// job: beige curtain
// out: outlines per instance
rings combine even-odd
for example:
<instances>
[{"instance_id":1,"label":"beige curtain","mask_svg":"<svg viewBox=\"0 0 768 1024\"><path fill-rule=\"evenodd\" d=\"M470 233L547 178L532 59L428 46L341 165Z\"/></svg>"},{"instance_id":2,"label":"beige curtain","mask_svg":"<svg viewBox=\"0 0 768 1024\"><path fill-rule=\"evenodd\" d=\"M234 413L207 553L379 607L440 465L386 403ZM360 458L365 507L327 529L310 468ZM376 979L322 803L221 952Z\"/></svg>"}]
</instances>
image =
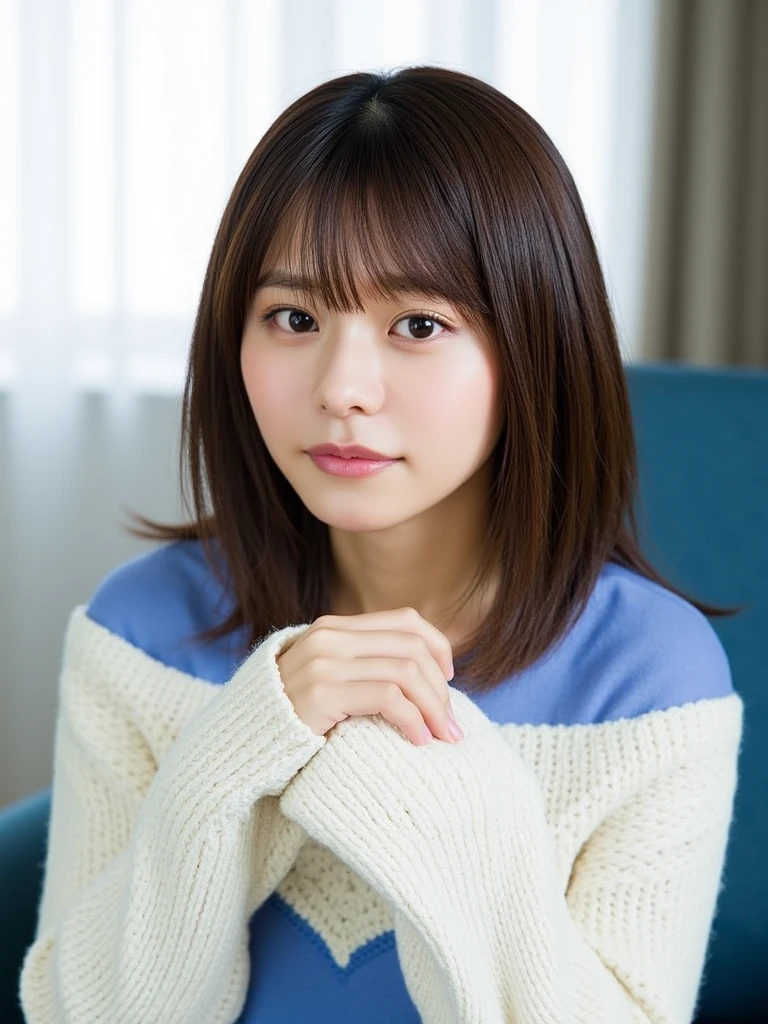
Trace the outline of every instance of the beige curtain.
<instances>
[{"instance_id":1,"label":"beige curtain","mask_svg":"<svg viewBox=\"0 0 768 1024\"><path fill-rule=\"evenodd\" d=\"M659 0L656 48L654 132L646 273L639 360L678 360L687 363L768 366L768 0Z\"/></svg>"}]
</instances>

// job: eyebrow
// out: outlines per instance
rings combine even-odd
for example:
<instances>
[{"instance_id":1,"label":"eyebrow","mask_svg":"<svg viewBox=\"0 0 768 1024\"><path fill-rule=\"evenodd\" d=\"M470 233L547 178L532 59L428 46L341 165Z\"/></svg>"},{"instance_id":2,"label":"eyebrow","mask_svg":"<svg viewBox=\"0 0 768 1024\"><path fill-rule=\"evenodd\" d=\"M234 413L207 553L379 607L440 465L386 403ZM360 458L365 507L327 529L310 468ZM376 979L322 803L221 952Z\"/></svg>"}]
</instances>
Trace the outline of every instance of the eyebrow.
<instances>
[{"instance_id":1,"label":"eyebrow","mask_svg":"<svg viewBox=\"0 0 768 1024\"><path fill-rule=\"evenodd\" d=\"M256 282L256 290L265 287L274 287L312 294L319 292L319 285L309 277L291 275L284 270L271 270L262 274ZM422 294L423 290L417 287L414 282L399 276L388 276L379 280L384 288L395 293L403 293Z\"/></svg>"}]
</instances>

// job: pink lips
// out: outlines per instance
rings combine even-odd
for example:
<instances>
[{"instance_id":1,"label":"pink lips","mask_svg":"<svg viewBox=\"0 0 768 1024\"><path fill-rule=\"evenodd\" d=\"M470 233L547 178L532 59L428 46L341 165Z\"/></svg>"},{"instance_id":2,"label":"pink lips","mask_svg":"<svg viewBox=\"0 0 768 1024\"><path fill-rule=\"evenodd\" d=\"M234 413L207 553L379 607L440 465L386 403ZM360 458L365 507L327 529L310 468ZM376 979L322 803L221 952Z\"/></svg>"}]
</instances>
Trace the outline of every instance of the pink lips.
<instances>
[{"instance_id":1,"label":"pink lips","mask_svg":"<svg viewBox=\"0 0 768 1024\"><path fill-rule=\"evenodd\" d=\"M324 472L336 476L354 478L365 476L378 472L397 463L400 459L377 459L373 460L359 457L342 458L332 454L321 454L309 453L315 465Z\"/></svg>"},{"instance_id":2,"label":"pink lips","mask_svg":"<svg viewBox=\"0 0 768 1024\"><path fill-rule=\"evenodd\" d=\"M323 443L312 447L306 450L311 455L331 455L342 458L362 458L372 461L391 461L390 457L384 454L360 445L355 444L347 445L338 445L330 443Z\"/></svg>"}]
</instances>

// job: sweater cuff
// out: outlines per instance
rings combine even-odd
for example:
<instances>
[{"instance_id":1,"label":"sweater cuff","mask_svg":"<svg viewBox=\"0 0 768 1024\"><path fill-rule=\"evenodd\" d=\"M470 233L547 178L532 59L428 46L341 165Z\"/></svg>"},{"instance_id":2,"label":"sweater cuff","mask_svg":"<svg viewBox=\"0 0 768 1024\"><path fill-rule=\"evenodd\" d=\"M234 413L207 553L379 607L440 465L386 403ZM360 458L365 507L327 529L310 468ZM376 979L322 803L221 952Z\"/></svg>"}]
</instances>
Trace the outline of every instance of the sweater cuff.
<instances>
[{"instance_id":1,"label":"sweater cuff","mask_svg":"<svg viewBox=\"0 0 768 1024\"><path fill-rule=\"evenodd\" d=\"M289 640L306 630L308 625L292 625L272 633L255 647L230 679L199 714L189 722L165 760L182 762L177 765L163 765L164 770L183 780L188 793L176 793L177 798L189 797L191 807L201 793L201 777L219 780L216 786L216 804L222 817L246 817L255 801L263 795L279 795L294 776L326 743L325 736L317 735L297 714L283 687L276 660Z\"/></svg>"},{"instance_id":2,"label":"sweater cuff","mask_svg":"<svg viewBox=\"0 0 768 1024\"><path fill-rule=\"evenodd\" d=\"M495 726L464 693L449 687L455 716L465 734L457 744L434 738L429 745L416 746L381 715L348 718L327 733L325 749L295 776L280 798L280 810L341 858L389 900L396 896L409 903L423 873L428 888L435 888L438 862L445 869L444 884L451 885L450 860L458 855L462 859L475 857L483 851L469 848L483 841L487 814L497 813L513 792L529 791L532 798L539 799L536 781L528 766L513 752ZM409 866L407 881L403 875L403 863Z\"/></svg>"}]
</instances>

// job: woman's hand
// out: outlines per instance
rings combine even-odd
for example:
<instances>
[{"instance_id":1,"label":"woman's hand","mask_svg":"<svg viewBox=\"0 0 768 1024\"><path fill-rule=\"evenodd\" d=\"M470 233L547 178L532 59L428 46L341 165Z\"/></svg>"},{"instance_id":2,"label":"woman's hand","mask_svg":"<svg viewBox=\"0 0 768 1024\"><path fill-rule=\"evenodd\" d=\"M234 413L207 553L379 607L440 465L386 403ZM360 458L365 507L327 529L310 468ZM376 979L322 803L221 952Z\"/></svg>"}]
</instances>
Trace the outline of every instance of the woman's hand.
<instances>
[{"instance_id":1,"label":"woman's hand","mask_svg":"<svg viewBox=\"0 0 768 1024\"><path fill-rule=\"evenodd\" d=\"M429 743L434 736L454 743L462 737L461 730L451 733L452 718L447 680L453 678L452 649L445 635L427 621L412 607L350 616L323 615L313 622L307 630L283 649L277 660L283 687L299 717L318 735L324 735L337 723L349 717L381 714L416 745Z\"/></svg>"}]
</instances>

